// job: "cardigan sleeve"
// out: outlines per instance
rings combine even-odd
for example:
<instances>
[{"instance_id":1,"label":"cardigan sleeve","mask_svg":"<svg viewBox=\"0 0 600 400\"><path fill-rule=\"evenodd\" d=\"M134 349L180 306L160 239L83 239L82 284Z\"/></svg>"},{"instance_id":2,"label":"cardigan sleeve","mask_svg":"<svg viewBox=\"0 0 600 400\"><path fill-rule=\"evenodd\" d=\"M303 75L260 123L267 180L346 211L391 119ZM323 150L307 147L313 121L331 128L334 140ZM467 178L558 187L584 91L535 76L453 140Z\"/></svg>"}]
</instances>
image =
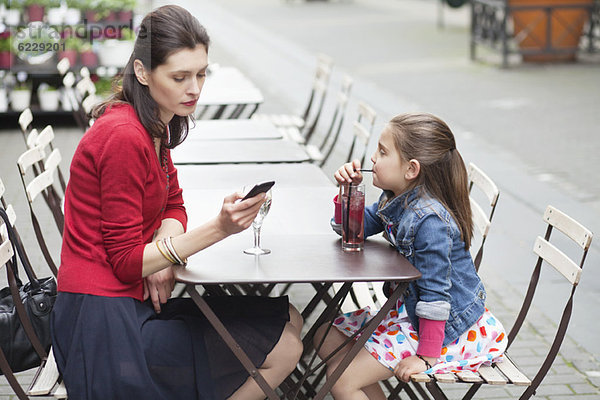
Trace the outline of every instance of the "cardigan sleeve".
<instances>
[{"instance_id":1,"label":"cardigan sleeve","mask_svg":"<svg viewBox=\"0 0 600 400\"><path fill-rule=\"evenodd\" d=\"M175 167L172 161L169 150L168 162L169 178L169 191L167 203L163 217L163 219L168 218L173 218L177 220L182 224L184 231L187 230L187 215L183 200L182 192L183 192L179 185L177 169Z\"/></svg>"},{"instance_id":2,"label":"cardigan sleeve","mask_svg":"<svg viewBox=\"0 0 600 400\"><path fill-rule=\"evenodd\" d=\"M141 279L142 273L143 253L145 245L143 238L143 219L142 206L145 194L145 182L151 160L150 156L156 156L148 152L148 146L144 141L144 137L127 125L114 128L114 132L109 135L99 157L97 168L100 181L101 193L101 223L102 237L108 258L109 263L112 267L114 273L119 280L126 283L134 282Z\"/></svg>"}]
</instances>

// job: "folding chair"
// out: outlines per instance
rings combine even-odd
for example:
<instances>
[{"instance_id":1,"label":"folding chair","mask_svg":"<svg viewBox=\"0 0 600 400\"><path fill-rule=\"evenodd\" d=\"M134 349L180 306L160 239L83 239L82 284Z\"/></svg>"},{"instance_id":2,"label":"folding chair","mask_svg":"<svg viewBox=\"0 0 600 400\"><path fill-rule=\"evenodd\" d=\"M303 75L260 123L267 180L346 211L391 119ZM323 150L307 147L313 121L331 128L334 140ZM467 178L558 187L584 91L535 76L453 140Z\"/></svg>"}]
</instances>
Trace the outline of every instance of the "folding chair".
<instances>
[{"instance_id":1,"label":"folding chair","mask_svg":"<svg viewBox=\"0 0 600 400\"><path fill-rule=\"evenodd\" d=\"M360 102L358 105L358 114L356 119L353 123L353 132L354 136L352 142L346 161L349 162L354 158L358 158L363 166L364 165L370 137L374 127L376 117L376 113L373 108L364 102ZM363 145L361 150L358 145Z\"/></svg>"},{"instance_id":2,"label":"folding chair","mask_svg":"<svg viewBox=\"0 0 600 400\"><path fill-rule=\"evenodd\" d=\"M54 186L54 173L57 171L60 160L60 153L57 148L53 151L44 162L45 155L44 151L39 147L34 147L21 155L18 159L17 163L19 170L22 184L26 194L35 235L43 255L50 268L56 277L57 273L57 267L51 255L43 235L38 216L35 210L34 202L39 194L42 194L51 213L59 232L62 236L64 223L64 216L62 208L62 197L58 192ZM43 169L38 175L28 173L29 169L43 161ZM33 179L30 179L30 175L34 175Z\"/></svg>"},{"instance_id":3,"label":"folding chair","mask_svg":"<svg viewBox=\"0 0 600 400\"><path fill-rule=\"evenodd\" d=\"M58 149L54 147L52 142L55 137L52 126L48 125L38 134L37 134L30 148L35 147L39 147L45 154L48 149L50 154L56 153L58 154L53 155L60 161L62 158ZM63 193L65 192L66 188L66 182L63 174L61 170L59 165L56 167L61 188ZM29 139L28 144L29 146Z\"/></svg>"},{"instance_id":4,"label":"folding chair","mask_svg":"<svg viewBox=\"0 0 600 400\"><path fill-rule=\"evenodd\" d=\"M346 74L342 78L342 82L340 90L337 96L337 101L328 130L323 137L319 146L312 144L306 144L305 149L313 161L318 163L321 168L325 163L333 151L339 137L344 120L350 91L353 84L352 78Z\"/></svg>"},{"instance_id":5,"label":"folding chair","mask_svg":"<svg viewBox=\"0 0 600 400\"><path fill-rule=\"evenodd\" d=\"M313 83L307 104L302 115L276 114L253 114L251 119L267 120L284 131L289 136L294 140L300 143L304 143L311 136L323 106L326 95L334 59L326 55L320 54L317 58L317 66ZM306 125L308 129L300 133L300 129L304 128ZM317 116L313 117L309 122L310 115Z\"/></svg>"},{"instance_id":6,"label":"folding chair","mask_svg":"<svg viewBox=\"0 0 600 400\"><path fill-rule=\"evenodd\" d=\"M584 262L593 237L592 232L570 217L552 206L547 206L543 218L547 226L545 237L538 236L535 241L533 251L538 256L522 306L515 322L508 336L508 351L520 331L532 303L543 265L550 265L564 278L563 283L569 282L570 294L566 302L550 348L534 378L530 380L513 362L507 352L503 357L502 361L489 366L482 366L477 373L467 372L427 375L422 373L413 375L410 379L415 382L424 382L430 394L437 400L447 398L437 383L464 383L471 386L462 399L472 399L481 386L486 384L499 385L509 384L526 387L519 399L524 400L532 397L552 365L557 355L567 330L572 311L574 293L579 283ZM581 257L578 264L550 241L551 234L556 229L572 240L580 251Z\"/></svg>"},{"instance_id":7,"label":"folding chair","mask_svg":"<svg viewBox=\"0 0 600 400\"><path fill-rule=\"evenodd\" d=\"M478 237L479 245L477 253L473 259L476 270L478 271L482 260L485 241L489 232L493 215L496 207L499 195L499 191L495 183L479 168L473 163L469 163L467 170L469 179L470 202L471 204L473 224ZM476 199L472 188L476 188L484 195L488 202L489 210L487 214ZM471 248L473 252L474 247L472 242Z\"/></svg>"},{"instance_id":8,"label":"folding chair","mask_svg":"<svg viewBox=\"0 0 600 400\"><path fill-rule=\"evenodd\" d=\"M64 75L63 80L63 85L64 95L67 101L67 108L70 108L73 114L73 118L74 118L78 126L85 132L87 129L87 122L85 119L83 114L75 85L76 85L76 79L74 73L69 71ZM79 90L85 90L87 83L79 86Z\"/></svg>"}]
</instances>

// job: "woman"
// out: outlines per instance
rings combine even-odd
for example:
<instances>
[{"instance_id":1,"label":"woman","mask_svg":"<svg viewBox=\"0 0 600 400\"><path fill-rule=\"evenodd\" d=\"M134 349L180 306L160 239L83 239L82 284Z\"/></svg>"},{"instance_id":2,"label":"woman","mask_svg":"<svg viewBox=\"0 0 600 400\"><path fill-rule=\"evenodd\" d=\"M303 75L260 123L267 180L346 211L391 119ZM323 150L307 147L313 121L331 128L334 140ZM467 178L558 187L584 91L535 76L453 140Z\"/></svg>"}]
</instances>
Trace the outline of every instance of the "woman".
<instances>
[{"instance_id":1,"label":"woman","mask_svg":"<svg viewBox=\"0 0 600 400\"><path fill-rule=\"evenodd\" d=\"M186 258L228 236L249 227L264 200L264 194L242 201L240 192L225 197L220 214L201 226L186 232L187 217L170 151L184 140L188 130L188 116L193 112L205 78L209 37L197 20L180 6L164 6L148 14L142 22L133 52L123 72L122 87L113 97L94 110L95 123L83 137L72 160L69 183L65 197L65 226L58 282L59 292L52 318L53 347L70 399L195 399L264 399L262 391L189 299L168 300L174 285L172 264L183 264ZM209 303L273 388L294 369L302 350L300 338L302 319L286 298L234 297L208 297Z\"/></svg>"}]
</instances>

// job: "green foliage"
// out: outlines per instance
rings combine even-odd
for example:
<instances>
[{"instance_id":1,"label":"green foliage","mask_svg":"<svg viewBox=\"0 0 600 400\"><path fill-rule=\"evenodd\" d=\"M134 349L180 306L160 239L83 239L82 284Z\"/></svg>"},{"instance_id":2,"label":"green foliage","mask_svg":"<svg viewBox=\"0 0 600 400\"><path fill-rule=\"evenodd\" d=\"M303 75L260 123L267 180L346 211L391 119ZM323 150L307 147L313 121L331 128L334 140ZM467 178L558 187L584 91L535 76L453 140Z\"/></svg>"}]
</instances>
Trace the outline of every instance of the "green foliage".
<instances>
[{"instance_id":1,"label":"green foliage","mask_svg":"<svg viewBox=\"0 0 600 400\"><path fill-rule=\"evenodd\" d=\"M80 51L80 50L82 46L82 41L80 38L74 37L69 37L64 40L64 45L66 50L73 50Z\"/></svg>"},{"instance_id":2,"label":"green foliage","mask_svg":"<svg viewBox=\"0 0 600 400\"><path fill-rule=\"evenodd\" d=\"M96 83L95 81L96 92L99 96L104 97L106 97L113 93L112 86L113 86L112 79L104 77L100 78Z\"/></svg>"},{"instance_id":3,"label":"green foliage","mask_svg":"<svg viewBox=\"0 0 600 400\"><path fill-rule=\"evenodd\" d=\"M12 51L11 44L11 38L9 37L7 38L0 38L0 52L8 52Z\"/></svg>"},{"instance_id":4,"label":"green foliage","mask_svg":"<svg viewBox=\"0 0 600 400\"><path fill-rule=\"evenodd\" d=\"M124 27L126 28L122 28L120 32L120 39L123 40L134 41L136 37L135 32L134 33L131 29Z\"/></svg>"}]
</instances>

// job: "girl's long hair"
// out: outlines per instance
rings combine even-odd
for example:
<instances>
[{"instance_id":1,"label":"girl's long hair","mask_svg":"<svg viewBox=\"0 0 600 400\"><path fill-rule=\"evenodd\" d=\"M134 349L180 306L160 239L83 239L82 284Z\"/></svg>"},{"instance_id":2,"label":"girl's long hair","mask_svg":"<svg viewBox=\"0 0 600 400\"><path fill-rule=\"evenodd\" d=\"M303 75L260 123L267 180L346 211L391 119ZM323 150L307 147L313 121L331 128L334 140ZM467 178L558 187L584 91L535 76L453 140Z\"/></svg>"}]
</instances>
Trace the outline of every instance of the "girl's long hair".
<instances>
[{"instance_id":1,"label":"girl's long hair","mask_svg":"<svg viewBox=\"0 0 600 400\"><path fill-rule=\"evenodd\" d=\"M152 71L158 66L164 63L171 54L182 49L194 49L198 45L203 45L208 53L210 40L204 27L188 11L181 7L173 5L168 5L156 9L146 15L141 23L138 35L136 39L133 52L121 75L115 81L116 91L109 99L95 107L92 111L92 117L97 118L113 105L126 103L132 105L141 123L151 136L155 138L162 138L167 148L173 148L182 143L188 132L188 116L182 116L174 115L169 123L170 141L166 142L167 133L165 124L161 121L158 105L150 94L148 87L139 83L134 72L134 60L139 59L147 70Z\"/></svg>"},{"instance_id":2,"label":"girl's long hair","mask_svg":"<svg viewBox=\"0 0 600 400\"><path fill-rule=\"evenodd\" d=\"M420 164L420 172L414 185L422 185L428 194L440 201L450 213L458 225L466 250L470 247L471 240L473 233L473 226L468 187L468 177L464 162L456 146L454 135L445 122L431 114L419 113L409 113L396 116L389 123L396 148L403 159L407 161L413 159L418 160Z\"/></svg>"}]
</instances>

